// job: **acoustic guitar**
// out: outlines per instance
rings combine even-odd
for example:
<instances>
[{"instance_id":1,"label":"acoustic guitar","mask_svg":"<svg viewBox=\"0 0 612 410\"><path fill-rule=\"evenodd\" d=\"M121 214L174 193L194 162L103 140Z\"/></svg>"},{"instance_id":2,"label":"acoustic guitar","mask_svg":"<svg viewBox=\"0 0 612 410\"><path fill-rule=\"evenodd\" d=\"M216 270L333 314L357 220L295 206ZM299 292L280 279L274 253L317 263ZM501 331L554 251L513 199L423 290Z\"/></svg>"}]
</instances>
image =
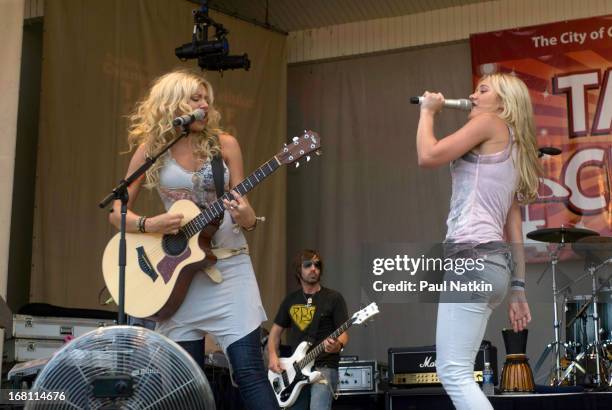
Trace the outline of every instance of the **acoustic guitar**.
<instances>
[{"instance_id":1,"label":"acoustic guitar","mask_svg":"<svg viewBox=\"0 0 612 410\"><path fill-rule=\"evenodd\" d=\"M170 317L178 308L182 302L195 273L214 263L216 259L209 250L210 239L216 230L219 219L224 213L225 209L223 199L233 199L230 193L226 193L205 209L201 209L190 200L178 200L168 209L168 213L180 213L184 215L178 234L136 233L126 233L125 306L125 312L134 317L160 320ZM275 156L258 168L233 189L242 195L246 194L280 167L292 163L305 156L310 160L310 153L319 153L320 139L317 133L312 131L306 131L300 137L296 137L282 148ZM105 283L114 300L118 300L119 286L118 280L119 276L118 257L120 235L116 234L108 243L103 254L102 267Z\"/></svg>"}]
</instances>

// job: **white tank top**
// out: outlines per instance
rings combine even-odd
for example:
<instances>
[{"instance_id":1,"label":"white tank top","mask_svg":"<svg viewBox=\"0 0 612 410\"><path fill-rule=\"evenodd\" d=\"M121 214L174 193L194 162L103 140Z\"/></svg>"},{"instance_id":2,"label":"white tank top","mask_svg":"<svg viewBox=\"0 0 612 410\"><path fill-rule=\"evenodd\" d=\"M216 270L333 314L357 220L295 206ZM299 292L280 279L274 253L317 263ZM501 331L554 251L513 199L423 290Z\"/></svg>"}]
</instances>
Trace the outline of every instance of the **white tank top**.
<instances>
[{"instance_id":1,"label":"white tank top","mask_svg":"<svg viewBox=\"0 0 612 410\"><path fill-rule=\"evenodd\" d=\"M514 144L513 131L509 128L510 136L508 145L503 151L493 154L480 155L469 152L451 163L452 189L452 194L447 224L448 228L445 243L479 244L503 240L503 232L508 212L513 202L518 181L518 171L515 166L516 152L516 144Z\"/></svg>"}]
</instances>

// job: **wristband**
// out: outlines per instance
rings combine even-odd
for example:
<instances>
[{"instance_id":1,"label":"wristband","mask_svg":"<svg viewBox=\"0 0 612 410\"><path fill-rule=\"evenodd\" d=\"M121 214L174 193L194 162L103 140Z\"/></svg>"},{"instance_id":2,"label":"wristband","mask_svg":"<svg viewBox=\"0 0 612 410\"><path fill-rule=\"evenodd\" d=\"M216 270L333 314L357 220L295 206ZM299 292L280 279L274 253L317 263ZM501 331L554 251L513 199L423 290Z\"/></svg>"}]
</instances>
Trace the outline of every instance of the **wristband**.
<instances>
[{"instance_id":1,"label":"wristband","mask_svg":"<svg viewBox=\"0 0 612 410\"><path fill-rule=\"evenodd\" d=\"M525 289L525 281L523 280L518 279L515 279L511 280L511 289L514 290L519 290L524 291Z\"/></svg>"}]
</instances>

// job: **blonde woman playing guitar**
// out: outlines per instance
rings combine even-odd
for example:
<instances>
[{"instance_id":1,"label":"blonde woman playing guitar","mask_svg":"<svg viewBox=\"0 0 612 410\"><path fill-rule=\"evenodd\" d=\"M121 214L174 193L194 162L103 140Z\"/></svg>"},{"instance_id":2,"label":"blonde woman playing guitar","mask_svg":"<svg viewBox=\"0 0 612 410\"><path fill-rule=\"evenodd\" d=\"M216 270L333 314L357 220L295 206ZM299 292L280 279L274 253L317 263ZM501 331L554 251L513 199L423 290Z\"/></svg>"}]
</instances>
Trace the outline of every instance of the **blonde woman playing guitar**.
<instances>
[{"instance_id":1,"label":"blonde woman playing guitar","mask_svg":"<svg viewBox=\"0 0 612 410\"><path fill-rule=\"evenodd\" d=\"M131 147L136 149L129 165L128 175L139 167L165 144L173 139L180 130L172 125L172 119L199 109L206 112L205 119L190 123L187 137L181 139L153 165L144 177L130 185L127 221L128 242L136 236L128 233L148 233L149 240L134 249L128 245L128 268L134 268L136 254L142 270L126 271L126 312L130 314L135 296L148 301L157 298L157 289L182 277L185 290L184 299L166 312L171 314L158 320L157 330L183 346L203 366L204 336L208 331L214 335L227 355L233 370L233 378L248 409L277 409L278 405L267 379L260 348L260 325L266 318L242 229L249 230L256 228L257 220L253 209L246 198L233 190L232 195L219 204L213 178L211 158L221 156L224 192L235 189L244 178L241 149L237 140L219 128L219 113L215 110L212 86L201 75L186 71L173 71L157 79L144 99L137 106L130 118L129 141ZM171 235L178 237L183 233L182 227L215 202L225 208L221 210L223 218L216 230L209 224L205 231L209 234L196 235L194 241L202 247L211 246L225 251L215 265L220 277L206 275L201 268L215 262L212 254L193 247L182 253L192 253L180 261L193 269L173 275L163 274L165 265L177 263L176 258L162 256L176 242ZM137 215L132 209L142 185L157 190L168 212L153 216ZM106 253L104 264L105 278L110 290L116 283L112 263L106 263ZM118 227L120 223L120 204L117 200L110 216L111 223ZM196 258L207 256L200 266L188 258ZM157 241L164 246L146 248L150 241ZM150 291L139 285L138 279L143 284L151 283ZM153 264L161 256L161 262Z\"/></svg>"}]
</instances>

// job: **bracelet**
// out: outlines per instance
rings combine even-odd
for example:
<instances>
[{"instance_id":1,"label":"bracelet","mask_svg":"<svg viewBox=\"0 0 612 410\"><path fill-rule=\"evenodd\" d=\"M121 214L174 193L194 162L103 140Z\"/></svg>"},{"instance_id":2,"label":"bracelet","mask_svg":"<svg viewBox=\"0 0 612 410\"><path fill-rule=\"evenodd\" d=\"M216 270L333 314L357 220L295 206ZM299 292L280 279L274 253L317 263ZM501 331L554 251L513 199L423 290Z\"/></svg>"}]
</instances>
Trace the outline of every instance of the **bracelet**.
<instances>
[{"instance_id":1,"label":"bracelet","mask_svg":"<svg viewBox=\"0 0 612 410\"><path fill-rule=\"evenodd\" d=\"M249 227L243 227L244 230L248 232L254 231L253 230L257 227L258 221L264 222L265 221L265 217L257 217L256 215L255 221L253 225Z\"/></svg>"},{"instance_id":2,"label":"bracelet","mask_svg":"<svg viewBox=\"0 0 612 410\"><path fill-rule=\"evenodd\" d=\"M142 233L146 233L145 226L146 221L147 217L145 216L140 216L137 223L137 227L138 231Z\"/></svg>"}]
</instances>

